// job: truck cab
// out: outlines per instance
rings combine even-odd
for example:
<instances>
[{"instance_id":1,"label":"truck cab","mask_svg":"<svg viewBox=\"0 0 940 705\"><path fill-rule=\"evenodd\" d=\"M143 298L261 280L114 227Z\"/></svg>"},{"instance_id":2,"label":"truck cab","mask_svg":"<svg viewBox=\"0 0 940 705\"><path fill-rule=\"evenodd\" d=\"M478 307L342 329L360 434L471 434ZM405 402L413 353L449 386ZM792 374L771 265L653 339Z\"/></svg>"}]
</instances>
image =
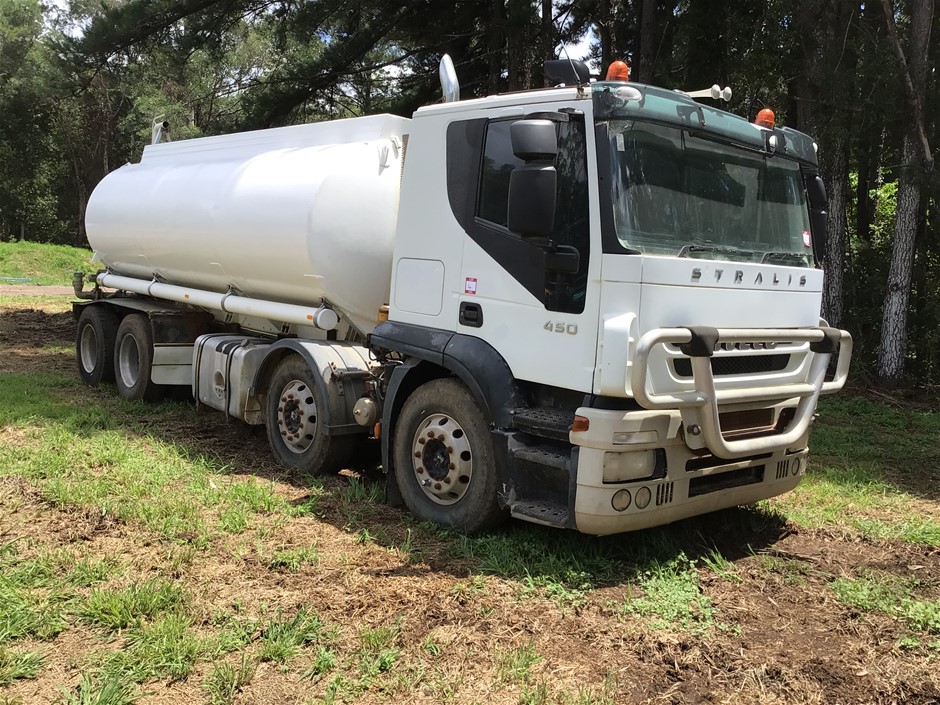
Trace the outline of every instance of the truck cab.
<instances>
[{"instance_id":1,"label":"truck cab","mask_svg":"<svg viewBox=\"0 0 940 705\"><path fill-rule=\"evenodd\" d=\"M396 429L404 398L438 375L456 375L486 417L497 470L497 504L519 518L601 534L637 529L773 496L794 488L806 470L808 431L818 396L843 386L852 347L849 334L828 328L819 315L824 278L816 257L825 234L825 200L812 139L792 129L758 125L693 100L683 93L620 80L439 104L416 111L407 138L392 273L389 320L372 332L371 347L408 352L391 376L392 403L384 405L385 453L409 507L440 521L468 496L453 491L461 467L429 474L427 444L414 428ZM524 192L511 186L520 171L553 168L556 188L551 214L532 213ZM521 152L514 131L548 121L555 134L554 154ZM513 210L551 223L539 233L513 221Z\"/></svg>"}]
</instances>

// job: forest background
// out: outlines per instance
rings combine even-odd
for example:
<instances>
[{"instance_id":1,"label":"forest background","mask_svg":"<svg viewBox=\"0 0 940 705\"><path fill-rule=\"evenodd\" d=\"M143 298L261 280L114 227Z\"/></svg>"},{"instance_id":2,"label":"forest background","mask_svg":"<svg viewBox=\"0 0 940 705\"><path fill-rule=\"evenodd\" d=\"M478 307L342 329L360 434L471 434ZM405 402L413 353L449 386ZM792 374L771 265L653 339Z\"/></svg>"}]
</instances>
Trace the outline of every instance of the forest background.
<instances>
[{"instance_id":1,"label":"forest background","mask_svg":"<svg viewBox=\"0 0 940 705\"><path fill-rule=\"evenodd\" d=\"M856 341L856 372L862 380L940 394L940 184L934 162L940 139L937 30L940 19L933 0L738 0L624 0L454 0L450 2L367 0L0 0L0 240L25 240L87 246L83 224L86 199L100 178L124 163L139 160L154 116L165 115L175 139L384 112L406 115L439 98L438 62L445 51L454 58L464 97L543 86L542 59L564 56L561 47L587 43L597 71L615 59L626 59L635 81L689 90L728 85L735 91L729 110L751 118L765 105L774 108L778 122L810 133L819 144L820 165L831 199L824 266L828 277L823 312L830 324L849 328Z\"/></svg>"}]
</instances>

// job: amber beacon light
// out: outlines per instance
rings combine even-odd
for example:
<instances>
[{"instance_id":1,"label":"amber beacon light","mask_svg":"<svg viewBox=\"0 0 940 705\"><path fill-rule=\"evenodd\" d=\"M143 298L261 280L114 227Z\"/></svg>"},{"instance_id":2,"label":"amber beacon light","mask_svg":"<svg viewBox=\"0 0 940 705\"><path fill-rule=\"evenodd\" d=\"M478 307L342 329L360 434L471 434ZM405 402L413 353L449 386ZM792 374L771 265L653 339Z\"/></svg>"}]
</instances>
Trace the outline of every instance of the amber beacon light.
<instances>
[{"instance_id":1,"label":"amber beacon light","mask_svg":"<svg viewBox=\"0 0 940 705\"><path fill-rule=\"evenodd\" d=\"M775 113L769 108L765 108L759 111L754 121L754 124L763 127L772 129L775 125Z\"/></svg>"},{"instance_id":2,"label":"amber beacon light","mask_svg":"<svg viewBox=\"0 0 940 705\"><path fill-rule=\"evenodd\" d=\"M611 63L607 71L606 76L606 81L629 81L629 77L630 71L628 66L624 61L618 60Z\"/></svg>"}]
</instances>

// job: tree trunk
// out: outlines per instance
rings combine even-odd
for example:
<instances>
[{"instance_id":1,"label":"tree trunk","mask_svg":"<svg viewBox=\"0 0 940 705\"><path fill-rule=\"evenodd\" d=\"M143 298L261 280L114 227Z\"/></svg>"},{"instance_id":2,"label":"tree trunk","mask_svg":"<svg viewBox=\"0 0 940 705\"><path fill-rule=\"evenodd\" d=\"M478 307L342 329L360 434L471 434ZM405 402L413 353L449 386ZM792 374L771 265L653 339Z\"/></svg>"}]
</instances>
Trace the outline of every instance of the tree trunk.
<instances>
[{"instance_id":1,"label":"tree trunk","mask_svg":"<svg viewBox=\"0 0 940 705\"><path fill-rule=\"evenodd\" d=\"M639 61L636 70L636 76L630 78L639 82L652 83L654 79L652 75L657 45L656 38L656 12L657 4L656 0L642 0L639 39Z\"/></svg>"},{"instance_id":2,"label":"tree trunk","mask_svg":"<svg viewBox=\"0 0 940 705\"><path fill-rule=\"evenodd\" d=\"M844 324L844 283L847 230L847 206L850 188L848 178L848 144L844 134L839 134L830 141L826 150L824 162L821 166L828 185L829 197L826 242L823 254L823 264L826 280L823 293L822 314L830 325L838 327Z\"/></svg>"},{"instance_id":3,"label":"tree trunk","mask_svg":"<svg viewBox=\"0 0 940 705\"><path fill-rule=\"evenodd\" d=\"M555 50L556 38L554 29L553 14L553 5L552 0L541 0L541 35L540 39L542 60L550 60L555 58ZM540 65L537 72L542 76L542 85L547 87L549 84L547 79L544 75L543 67Z\"/></svg>"},{"instance_id":4,"label":"tree trunk","mask_svg":"<svg viewBox=\"0 0 940 705\"><path fill-rule=\"evenodd\" d=\"M611 64L612 41L612 33L611 29L612 21L610 10L610 0L599 0L599 13L598 30L601 52L601 76L606 75L607 67Z\"/></svg>"},{"instance_id":5,"label":"tree trunk","mask_svg":"<svg viewBox=\"0 0 940 705\"><path fill-rule=\"evenodd\" d=\"M902 67L913 119L906 121L902 152L902 168L899 183L893 247L885 298L877 372L878 379L884 386L897 386L903 378L907 346L908 316L916 234L922 204L921 194L924 182L925 167L929 168L931 157L923 129L923 107L926 96L926 81L927 61L934 0L920 0L913 4L908 66L910 74ZM886 20L896 51L900 51L891 13L887 12Z\"/></svg>"}]
</instances>

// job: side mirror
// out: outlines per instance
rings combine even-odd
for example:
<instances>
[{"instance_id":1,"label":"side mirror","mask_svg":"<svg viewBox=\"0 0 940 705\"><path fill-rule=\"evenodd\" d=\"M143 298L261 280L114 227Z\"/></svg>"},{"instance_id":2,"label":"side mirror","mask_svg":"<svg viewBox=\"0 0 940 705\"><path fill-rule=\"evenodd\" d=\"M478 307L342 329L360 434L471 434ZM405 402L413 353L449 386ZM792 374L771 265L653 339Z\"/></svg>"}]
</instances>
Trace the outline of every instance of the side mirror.
<instances>
[{"instance_id":1,"label":"side mirror","mask_svg":"<svg viewBox=\"0 0 940 705\"><path fill-rule=\"evenodd\" d=\"M813 253L817 263L822 263L826 247L828 213L827 215L828 198L823 179L818 175L807 175L806 180L807 193L810 207L810 219L812 235Z\"/></svg>"},{"instance_id":2,"label":"side mirror","mask_svg":"<svg viewBox=\"0 0 940 705\"><path fill-rule=\"evenodd\" d=\"M536 161L553 161L557 155L558 149L556 132L554 123L546 119L517 120L510 127L511 142L514 155L525 162Z\"/></svg>"},{"instance_id":3,"label":"side mirror","mask_svg":"<svg viewBox=\"0 0 940 705\"><path fill-rule=\"evenodd\" d=\"M553 163L558 151L555 125L549 120L534 119L517 121L510 126L513 153L526 164L514 170L510 175L507 221L508 229L523 237L548 238L553 234L557 186L557 174Z\"/></svg>"}]
</instances>

